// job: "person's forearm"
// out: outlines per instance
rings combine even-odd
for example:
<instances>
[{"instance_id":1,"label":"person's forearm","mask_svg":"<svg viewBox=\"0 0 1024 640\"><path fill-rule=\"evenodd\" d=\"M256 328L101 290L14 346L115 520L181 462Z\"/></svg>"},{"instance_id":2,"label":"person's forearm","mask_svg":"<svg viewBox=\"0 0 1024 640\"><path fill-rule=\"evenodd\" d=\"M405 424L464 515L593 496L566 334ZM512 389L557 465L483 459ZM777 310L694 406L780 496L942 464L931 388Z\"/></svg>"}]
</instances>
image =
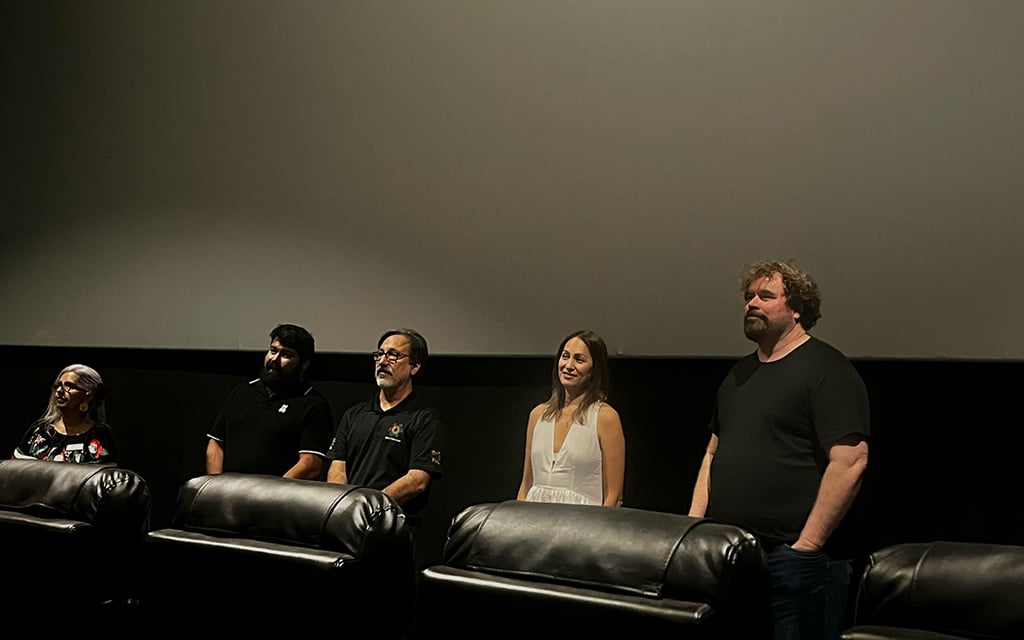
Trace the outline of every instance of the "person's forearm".
<instances>
[{"instance_id":1,"label":"person's forearm","mask_svg":"<svg viewBox=\"0 0 1024 640\"><path fill-rule=\"evenodd\" d=\"M519 490L517 494L517 500L521 501L525 501L527 495L529 491L529 486L528 488L525 484L521 484Z\"/></svg>"},{"instance_id":2,"label":"person's forearm","mask_svg":"<svg viewBox=\"0 0 1024 640\"><path fill-rule=\"evenodd\" d=\"M406 474L399 478L383 489L383 493L391 497L401 505L404 504L425 490L429 481L429 475L425 471L417 470L411 470Z\"/></svg>"},{"instance_id":3,"label":"person's forearm","mask_svg":"<svg viewBox=\"0 0 1024 640\"><path fill-rule=\"evenodd\" d=\"M709 484L710 468L713 454L707 451L702 460L693 492L688 515L692 517L704 517L706 513L709 500Z\"/></svg>"},{"instance_id":4,"label":"person's forearm","mask_svg":"<svg viewBox=\"0 0 1024 640\"><path fill-rule=\"evenodd\" d=\"M621 506L622 502L622 491L609 491L604 497L603 506L613 507L617 507Z\"/></svg>"},{"instance_id":5,"label":"person's forearm","mask_svg":"<svg viewBox=\"0 0 1024 640\"><path fill-rule=\"evenodd\" d=\"M849 511L860 488L865 464L844 465L833 462L828 465L822 478L817 497L798 539L792 546L797 549L818 550L824 546L835 529Z\"/></svg>"},{"instance_id":6,"label":"person's forearm","mask_svg":"<svg viewBox=\"0 0 1024 640\"><path fill-rule=\"evenodd\" d=\"M315 480L320 479L322 470L322 464L318 458L310 454L302 454L299 459L283 476L289 478Z\"/></svg>"},{"instance_id":7,"label":"person's forearm","mask_svg":"<svg viewBox=\"0 0 1024 640\"><path fill-rule=\"evenodd\" d=\"M223 472L223 450L217 442L211 440L208 445L206 456L206 462L205 466L207 474L219 474Z\"/></svg>"},{"instance_id":8,"label":"person's forearm","mask_svg":"<svg viewBox=\"0 0 1024 640\"><path fill-rule=\"evenodd\" d=\"M332 483L347 484L347 474L345 466L341 464L335 463L329 467L328 471L327 482Z\"/></svg>"}]
</instances>

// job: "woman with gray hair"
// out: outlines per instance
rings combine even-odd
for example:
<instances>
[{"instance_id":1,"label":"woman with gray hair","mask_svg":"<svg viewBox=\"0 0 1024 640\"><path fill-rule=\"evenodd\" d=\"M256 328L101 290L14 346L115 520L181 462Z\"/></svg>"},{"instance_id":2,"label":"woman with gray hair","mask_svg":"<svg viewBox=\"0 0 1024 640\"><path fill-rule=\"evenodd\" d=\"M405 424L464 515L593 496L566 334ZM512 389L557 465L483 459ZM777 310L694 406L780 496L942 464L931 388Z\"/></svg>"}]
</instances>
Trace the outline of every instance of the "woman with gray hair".
<instances>
[{"instance_id":1,"label":"woman with gray hair","mask_svg":"<svg viewBox=\"0 0 1024 640\"><path fill-rule=\"evenodd\" d=\"M42 416L29 427L14 452L13 458L60 462L117 464L117 448L112 428L105 421L105 409L104 405L105 389L101 376L95 369L81 364L72 364L63 369L54 382L47 407Z\"/></svg>"}]
</instances>

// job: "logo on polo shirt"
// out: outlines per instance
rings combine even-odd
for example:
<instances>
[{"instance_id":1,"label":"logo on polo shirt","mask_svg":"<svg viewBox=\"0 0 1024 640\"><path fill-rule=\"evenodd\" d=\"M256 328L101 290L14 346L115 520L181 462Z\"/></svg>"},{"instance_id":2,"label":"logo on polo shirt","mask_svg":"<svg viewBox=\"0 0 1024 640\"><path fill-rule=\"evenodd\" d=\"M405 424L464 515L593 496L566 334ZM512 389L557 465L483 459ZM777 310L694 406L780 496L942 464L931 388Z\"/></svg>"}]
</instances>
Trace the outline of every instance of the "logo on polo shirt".
<instances>
[{"instance_id":1,"label":"logo on polo shirt","mask_svg":"<svg viewBox=\"0 0 1024 640\"><path fill-rule=\"evenodd\" d=\"M279 413L284 414L287 410L289 406L287 403L283 403L278 410Z\"/></svg>"},{"instance_id":2,"label":"logo on polo shirt","mask_svg":"<svg viewBox=\"0 0 1024 640\"><path fill-rule=\"evenodd\" d=\"M404 425L396 422L391 425L386 432L385 439L396 442L402 442L402 434L404 429Z\"/></svg>"}]
</instances>

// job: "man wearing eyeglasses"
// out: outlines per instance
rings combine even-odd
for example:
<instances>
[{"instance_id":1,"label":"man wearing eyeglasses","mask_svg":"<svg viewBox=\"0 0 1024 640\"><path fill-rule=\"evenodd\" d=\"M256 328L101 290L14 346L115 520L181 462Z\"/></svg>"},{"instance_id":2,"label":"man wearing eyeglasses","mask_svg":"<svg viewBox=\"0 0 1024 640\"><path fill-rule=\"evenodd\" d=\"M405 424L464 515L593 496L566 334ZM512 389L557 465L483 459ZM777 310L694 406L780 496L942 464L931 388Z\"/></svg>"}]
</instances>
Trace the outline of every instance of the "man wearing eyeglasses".
<instances>
[{"instance_id":1,"label":"man wearing eyeglasses","mask_svg":"<svg viewBox=\"0 0 1024 640\"><path fill-rule=\"evenodd\" d=\"M324 460L334 426L330 406L324 397L304 378L314 354L314 338L305 328L289 324L281 324L270 333L271 343L265 356L263 368L258 378L239 385L231 391L207 436L206 473L213 474L228 472L268 474L300 479L319 480L323 478Z\"/></svg>"},{"instance_id":2,"label":"man wearing eyeglasses","mask_svg":"<svg viewBox=\"0 0 1024 640\"><path fill-rule=\"evenodd\" d=\"M443 425L437 411L423 403L414 389L413 379L428 359L427 343L421 334L411 329L397 329L385 332L379 340L377 349L372 355L376 382L379 390L371 399L348 408L339 421L328 455L331 461L328 472L328 482L365 486L380 490L395 499L401 506L412 531L418 566L424 564L423 545L420 533L421 518L429 497L431 481L442 476Z\"/></svg>"}]
</instances>

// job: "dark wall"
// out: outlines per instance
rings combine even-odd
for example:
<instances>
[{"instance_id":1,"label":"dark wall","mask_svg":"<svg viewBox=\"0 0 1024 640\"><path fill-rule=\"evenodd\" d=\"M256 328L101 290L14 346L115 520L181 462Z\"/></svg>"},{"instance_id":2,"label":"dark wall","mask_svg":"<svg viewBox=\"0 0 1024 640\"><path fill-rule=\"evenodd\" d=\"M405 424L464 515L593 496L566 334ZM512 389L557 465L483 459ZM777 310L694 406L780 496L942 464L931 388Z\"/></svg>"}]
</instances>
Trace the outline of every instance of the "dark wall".
<instances>
[{"instance_id":1,"label":"dark wall","mask_svg":"<svg viewBox=\"0 0 1024 640\"><path fill-rule=\"evenodd\" d=\"M868 387L872 404L873 435L869 471L856 511L862 550L867 551L895 542L941 539L1024 544L1024 517L1008 498L1020 487L1017 462L1024 440L1015 408L1024 362L925 360L854 360ZM109 386L108 417L120 437L123 465L146 477L154 496L153 527L166 526L171 516L178 486L188 478L203 473L205 433L229 388L253 377L262 361L261 352L20 347L0 347L0 381L7 392L8 414L0 430L0 450L11 452L24 428L44 410L50 382L62 367L76 361L96 366ZM447 426L446 477L437 484L425 522L432 545L428 552L438 558L449 518L469 504L514 498L520 479L528 410L547 396L551 362L543 357L471 357L435 356L420 375L419 388L440 410ZM709 358L612 358L612 403L621 414L627 439L626 506L684 513L707 436L706 425L716 387L733 360ZM319 354L310 375L331 403L335 414L375 392L366 354Z\"/></svg>"}]
</instances>

